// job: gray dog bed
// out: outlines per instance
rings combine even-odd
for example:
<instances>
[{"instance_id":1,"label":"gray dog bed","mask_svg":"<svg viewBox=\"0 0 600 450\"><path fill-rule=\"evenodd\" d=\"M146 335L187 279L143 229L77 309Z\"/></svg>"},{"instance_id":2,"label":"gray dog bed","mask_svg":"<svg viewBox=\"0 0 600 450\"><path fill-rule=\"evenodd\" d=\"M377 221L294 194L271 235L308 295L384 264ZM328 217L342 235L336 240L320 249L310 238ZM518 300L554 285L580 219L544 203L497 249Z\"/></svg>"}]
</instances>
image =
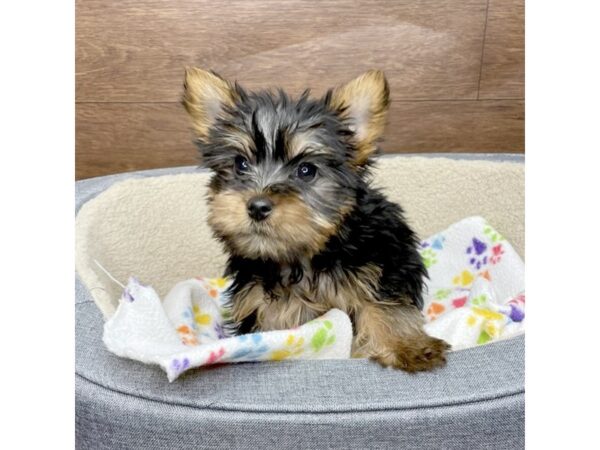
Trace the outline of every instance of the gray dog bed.
<instances>
[{"instance_id":1,"label":"gray dog bed","mask_svg":"<svg viewBox=\"0 0 600 450\"><path fill-rule=\"evenodd\" d=\"M174 282L195 275L219 276L224 258L202 219L205 210L202 201L208 173L191 167L122 174L77 182L76 371L76 448L88 449L119 448L436 448L522 448L524 444L524 336L450 353L446 368L430 373L409 374L382 368L366 360L290 361L226 365L192 371L171 384L160 369L117 357L107 351L102 342L103 318L111 316L120 294L118 287L103 276L91 262L97 258L115 276L124 281L132 273L153 284L161 295ZM374 181L405 207L409 220L421 236L426 236L470 215L483 215L523 254L523 157L514 155L455 155L451 158L398 156L380 158ZM182 210L183 220L164 221L163 210Z\"/></svg>"}]
</instances>

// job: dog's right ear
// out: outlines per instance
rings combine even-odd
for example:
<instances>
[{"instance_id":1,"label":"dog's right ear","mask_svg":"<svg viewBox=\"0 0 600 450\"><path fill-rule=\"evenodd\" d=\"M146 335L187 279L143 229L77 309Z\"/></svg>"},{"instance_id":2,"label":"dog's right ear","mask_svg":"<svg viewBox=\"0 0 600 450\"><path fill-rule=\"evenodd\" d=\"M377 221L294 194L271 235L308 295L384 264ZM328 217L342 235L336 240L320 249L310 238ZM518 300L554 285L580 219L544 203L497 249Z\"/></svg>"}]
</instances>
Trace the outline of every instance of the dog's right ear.
<instances>
[{"instance_id":1,"label":"dog's right ear","mask_svg":"<svg viewBox=\"0 0 600 450\"><path fill-rule=\"evenodd\" d=\"M182 102L192 120L193 128L196 133L198 138L205 140L208 136L211 128L214 124L226 105L233 106L234 90L231 84L213 72L206 71L201 69L188 67L185 72L184 91Z\"/></svg>"}]
</instances>

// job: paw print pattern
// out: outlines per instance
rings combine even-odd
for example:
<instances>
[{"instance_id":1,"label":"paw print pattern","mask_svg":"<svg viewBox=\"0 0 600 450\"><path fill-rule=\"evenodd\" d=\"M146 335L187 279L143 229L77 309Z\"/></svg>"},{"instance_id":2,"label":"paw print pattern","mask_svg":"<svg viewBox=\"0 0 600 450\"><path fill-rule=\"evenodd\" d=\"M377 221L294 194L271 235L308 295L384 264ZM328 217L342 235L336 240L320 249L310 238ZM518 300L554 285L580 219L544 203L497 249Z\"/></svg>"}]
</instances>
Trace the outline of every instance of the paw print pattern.
<instances>
[{"instance_id":1,"label":"paw print pattern","mask_svg":"<svg viewBox=\"0 0 600 450\"><path fill-rule=\"evenodd\" d=\"M452 292L452 290L450 289L439 289L435 292L434 297L437 300L443 300L447 298Z\"/></svg>"},{"instance_id":2,"label":"paw print pattern","mask_svg":"<svg viewBox=\"0 0 600 450\"><path fill-rule=\"evenodd\" d=\"M427 316L430 322L434 320L441 314L446 310L445 306L440 303L434 302L432 302L428 308L427 311Z\"/></svg>"},{"instance_id":3,"label":"paw print pattern","mask_svg":"<svg viewBox=\"0 0 600 450\"><path fill-rule=\"evenodd\" d=\"M189 368L190 364L190 362L188 358L179 359L175 358L176 359L173 359L170 366L172 370L173 370L178 374L182 373L185 370Z\"/></svg>"},{"instance_id":4,"label":"paw print pattern","mask_svg":"<svg viewBox=\"0 0 600 450\"><path fill-rule=\"evenodd\" d=\"M471 303L476 306L480 306L484 305L487 301L488 300L486 294L481 294L471 299Z\"/></svg>"},{"instance_id":5,"label":"paw print pattern","mask_svg":"<svg viewBox=\"0 0 600 450\"><path fill-rule=\"evenodd\" d=\"M440 235L438 235L432 238L431 237L431 242L427 241L425 241L421 242L420 246L424 249L430 247L438 251L443 249L444 241L445 241L445 237Z\"/></svg>"},{"instance_id":6,"label":"paw print pattern","mask_svg":"<svg viewBox=\"0 0 600 450\"><path fill-rule=\"evenodd\" d=\"M256 360L269 350L268 346L262 342L264 338L259 334L252 334L248 335L242 335L237 337L240 342L249 344L240 348L232 354L231 358L237 360Z\"/></svg>"},{"instance_id":7,"label":"paw print pattern","mask_svg":"<svg viewBox=\"0 0 600 450\"><path fill-rule=\"evenodd\" d=\"M229 336L222 324L218 323L216 323L214 327L215 333L218 339L223 339Z\"/></svg>"},{"instance_id":8,"label":"paw print pattern","mask_svg":"<svg viewBox=\"0 0 600 450\"><path fill-rule=\"evenodd\" d=\"M207 359L205 364L209 365L217 362L223 357L225 353L225 350L222 346L219 350L215 351L211 351L208 358Z\"/></svg>"},{"instance_id":9,"label":"paw print pattern","mask_svg":"<svg viewBox=\"0 0 600 450\"><path fill-rule=\"evenodd\" d=\"M458 275L454 277L452 281L454 285L462 286L463 287L467 287L471 285L474 279L474 277L472 273L466 270L465 270Z\"/></svg>"},{"instance_id":10,"label":"paw print pattern","mask_svg":"<svg viewBox=\"0 0 600 450\"><path fill-rule=\"evenodd\" d=\"M483 229L483 232L490 240L493 243L499 242L505 240L505 238L499 233L490 226L486 224Z\"/></svg>"},{"instance_id":11,"label":"paw print pattern","mask_svg":"<svg viewBox=\"0 0 600 450\"><path fill-rule=\"evenodd\" d=\"M315 352L322 350L326 346L332 345L335 341L335 335L332 330L333 326L332 322L328 320L323 320L323 326L317 330L311 339L311 346Z\"/></svg>"},{"instance_id":12,"label":"paw print pattern","mask_svg":"<svg viewBox=\"0 0 600 450\"><path fill-rule=\"evenodd\" d=\"M210 325L212 321L212 318L210 314L202 313L199 306L197 305L193 305L192 310L194 321L197 325L202 326Z\"/></svg>"},{"instance_id":13,"label":"paw print pattern","mask_svg":"<svg viewBox=\"0 0 600 450\"><path fill-rule=\"evenodd\" d=\"M178 332L182 342L185 345L199 345L199 341L193 331L188 325L182 325L177 328L177 332Z\"/></svg>"},{"instance_id":14,"label":"paw print pattern","mask_svg":"<svg viewBox=\"0 0 600 450\"><path fill-rule=\"evenodd\" d=\"M491 248L492 252L492 256L491 254L490 259L491 264L496 264L500 262L501 258L504 253L504 250L501 244L498 244Z\"/></svg>"},{"instance_id":15,"label":"paw print pattern","mask_svg":"<svg viewBox=\"0 0 600 450\"><path fill-rule=\"evenodd\" d=\"M469 262L476 270L480 270L482 266L486 265L488 262L488 258L486 254L487 246L485 243L476 238L472 238L472 245L467 248L466 253L470 255Z\"/></svg>"},{"instance_id":16,"label":"paw print pattern","mask_svg":"<svg viewBox=\"0 0 600 450\"><path fill-rule=\"evenodd\" d=\"M437 263L437 256L435 252L430 248L426 248L420 252L423 262L423 263L427 269L428 269Z\"/></svg>"},{"instance_id":17,"label":"paw print pattern","mask_svg":"<svg viewBox=\"0 0 600 450\"><path fill-rule=\"evenodd\" d=\"M437 255L436 251L439 251L443 249L445 238L440 235L434 237L429 241L423 241L420 245L421 249L419 251L422 258L424 264L427 269L431 267L438 262Z\"/></svg>"},{"instance_id":18,"label":"paw print pattern","mask_svg":"<svg viewBox=\"0 0 600 450\"><path fill-rule=\"evenodd\" d=\"M460 308L465 306L467 300L467 296L463 296L463 297L456 298L452 300L452 304L454 307L455 308Z\"/></svg>"},{"instance_id":19,"label":"paw print pattern","mask_svg":"<svg viewBox=\"0 0 600 450\"><path fill-rule=\"evenodd\" d=\"M276 350L271 353L271 360L283 360L295 356L302 354L304 350L304 337L297 338L293 335L289 335L285 343L286 349Z\"/></svg>"}]
</instances>

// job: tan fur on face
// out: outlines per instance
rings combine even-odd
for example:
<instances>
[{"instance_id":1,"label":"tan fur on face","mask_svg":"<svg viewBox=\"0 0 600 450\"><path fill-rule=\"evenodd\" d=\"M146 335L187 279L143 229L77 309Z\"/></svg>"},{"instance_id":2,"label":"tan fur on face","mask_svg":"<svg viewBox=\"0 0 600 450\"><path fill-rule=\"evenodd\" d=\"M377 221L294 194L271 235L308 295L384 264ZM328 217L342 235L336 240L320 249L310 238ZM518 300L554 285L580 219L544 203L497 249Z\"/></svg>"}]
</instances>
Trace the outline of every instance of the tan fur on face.
<instances>
[{"instance_id":1,"label":"tan fur on face","mask_svg":"<svg viewBox=\"0 0 600 450\"><path fill-rule=\"evenodd\" d=\"M232 87L229 83L213 73L196 68L186 68L184 87L184 92L182 101L185 108L189 114L192 120L192 126L197 135L201 139L206 139L218 116L222 113L224 105L232 105L234 98L234 91Z\"/></svg>"},{"instance_id":2,"label":"tan fur on face","mask_svg":"<svg viewBox=\"0 0 600 450\"><path fill-rule=\"evenodd\" d=\"M317 215L316 211L310 209L301 199L294 195L279 196L274 194L270 198L274 204L272 213L267 220L259 223L253 222L248 215L246 204L257 193L246 191L225 191L213 194L209 200L209 213L208 222L218 236L225 237L230 245L241 255L252 258L270 258L281 261L288 261L294 259L299 255L312 255L321 250L329 238L336 230L336 225Z\"/></svg>"},{"instance_id":3,"label":"tan fur on face","mask_svg":"<svg viewBox=\"0 0 600 450\"><path fill-rule=\"evenodd\" d=\"M375 142L382 136L384 130L386 113L389 106L389 86L382 71L371 70L346 84L336 88L333 92L330 104L334 108L345 111L341 114L350 120L354 127L357 151L355 162L358 166L363 165L376 150Z\"/></svg>"},{"instance_id":4,"label":"tan fur on face","mask_svg":"<svg viewBox=\"0 0 600 450\"><path fill-rule=\"evenodd\" d=\"M305 131L303 132L298 132L291 135L287 140L286 151L288 159L292 159L301 153L309 154L310 152L322 150L321 145L314 137L314 131Z\"/></svg>"}]
</instances>

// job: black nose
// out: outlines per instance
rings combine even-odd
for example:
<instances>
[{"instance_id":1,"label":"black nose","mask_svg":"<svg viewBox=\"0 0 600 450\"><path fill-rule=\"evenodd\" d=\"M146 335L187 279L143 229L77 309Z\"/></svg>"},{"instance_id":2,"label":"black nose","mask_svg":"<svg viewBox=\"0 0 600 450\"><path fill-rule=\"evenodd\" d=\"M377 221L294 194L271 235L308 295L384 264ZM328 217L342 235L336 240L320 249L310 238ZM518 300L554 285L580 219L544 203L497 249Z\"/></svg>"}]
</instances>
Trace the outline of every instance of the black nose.
<instances>
[{"instance_id":1,"label":"black nose","mask_svg":"<svg viewBox=\"0 0 600 450\"><path fill-rule=\"evenodd\" d=\"M259 196L250 199L247 204L248 213L251 218L256 221L261 221L267 218L271 214L273 205L271 201L267 197Z\"/></svg>"}]
</instances>

